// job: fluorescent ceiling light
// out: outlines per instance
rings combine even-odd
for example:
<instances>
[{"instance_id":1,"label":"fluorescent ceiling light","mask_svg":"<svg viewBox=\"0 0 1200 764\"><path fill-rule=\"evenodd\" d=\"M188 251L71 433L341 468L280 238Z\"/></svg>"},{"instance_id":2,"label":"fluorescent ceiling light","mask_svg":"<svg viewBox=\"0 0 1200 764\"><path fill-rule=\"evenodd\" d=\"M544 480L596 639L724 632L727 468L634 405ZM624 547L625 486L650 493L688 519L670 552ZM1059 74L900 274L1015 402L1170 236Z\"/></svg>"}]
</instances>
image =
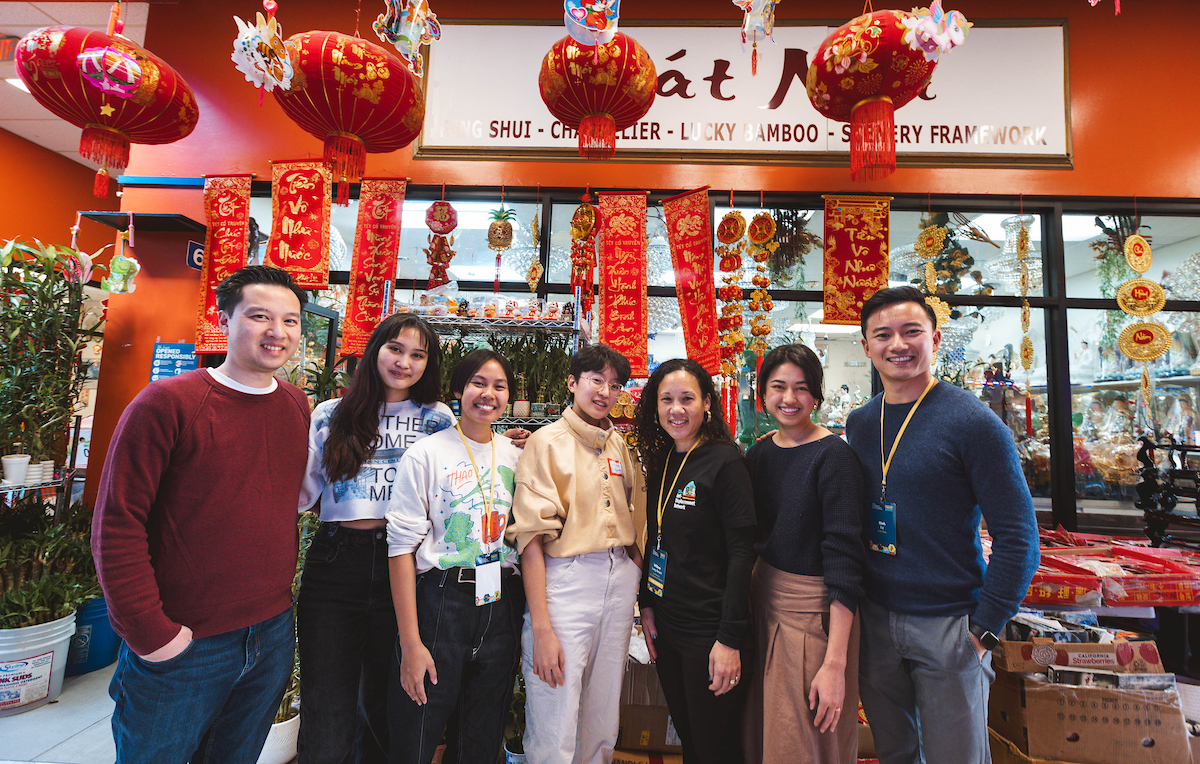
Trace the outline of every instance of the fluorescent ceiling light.
<instances>
[{"instance_id":1,"label":"fluorescent ceiling light","mask_svg":"<svg viewBox=\"0 0 1200 764\"><path fill-rule=\"evenodd\" d=\"M19 89L23 91L27 94L31 92L22 80L18 78L6 78L5 81L14 87Z\"/></svg>"}]
</instances>

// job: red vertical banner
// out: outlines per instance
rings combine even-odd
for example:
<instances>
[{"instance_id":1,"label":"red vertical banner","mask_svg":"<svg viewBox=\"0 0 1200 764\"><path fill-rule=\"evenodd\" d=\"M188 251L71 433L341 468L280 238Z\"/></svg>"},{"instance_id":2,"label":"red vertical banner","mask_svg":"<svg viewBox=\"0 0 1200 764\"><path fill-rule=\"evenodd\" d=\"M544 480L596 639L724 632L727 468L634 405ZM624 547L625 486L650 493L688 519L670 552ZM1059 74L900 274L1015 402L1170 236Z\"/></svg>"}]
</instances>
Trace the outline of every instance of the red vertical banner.
<instances>
[{"instance_id":1,"label":"red vertical banner","mask_svg":"<svg viewBox=\"0 0 1200 764\"><path fill-rule=\"evenodd\" d=\"M287 270L302 289L328 289L331 188L331 172L322 161L274 162L272 192L272 230L264 258L264 264Z\"/></svg>"},{"instance_id":2,"label":"red vertical banner","mask_svg":"<svg viewBox=\"0 0 1200 764\"><path fill-rule=\"evenodd\" d=\"M666 198L663 204L687 355L699 363L711 374L716 375L720 370L717 336L717 321L712 236L707 187Z\"/></svg>"},{"instance_id":3,"label":"red vertical banner","mask_svg":"<svg viewBox=\"0 0 1200 764\"><path fill-rule=\"evenodd\" d=\"M599 271L600 305L599 341L610 346L629 359L632 377L644 378L648 376L647 236L647 201L645 192L632 194L601 192L598 199L601 220L605 221L600 233Z\"/></svg>"},{"instance_id":4,"label":"red vertical banner","mask_svg":"<svg viewBox=\"0 0 1200 764\"><path fill-rule=\"evenodd\" d=\"M343 329L341 354L361 356L371 333L391 309L391 295L397 272L397 262L401 231L401 216L406 187L405 180L363 178L361 183L357 221L349 282L349 293Z\"/></svg>"},{"instance_id":5,"label":"red vertical banner","mask_svg":"<svg viewBox=\"0 0 1200 764\"><path fill-rule=\"evenodd\" d=\"M887 286L889 270L888 263L890 209L890 197L840 196L826 195L824 219L825 230L823 323L856 325L860 323L860 313L863 302L876 292Z\"/></svg>"},{"instance_id":6,"label":"red vertical banner","mask_svg":"<svg viewBox=\"0 0 1200 764\"><path fill-rule=\"evenodd\" d=\"M213 176L206 178L204 188L204 202L207 229L200 278L201 283L196 334L196 354L226 353L226 339L219 329L218 312L215 289L218 284L245 264L248 247L251 176L245 175Z\"/></svg>"}]
</instances>

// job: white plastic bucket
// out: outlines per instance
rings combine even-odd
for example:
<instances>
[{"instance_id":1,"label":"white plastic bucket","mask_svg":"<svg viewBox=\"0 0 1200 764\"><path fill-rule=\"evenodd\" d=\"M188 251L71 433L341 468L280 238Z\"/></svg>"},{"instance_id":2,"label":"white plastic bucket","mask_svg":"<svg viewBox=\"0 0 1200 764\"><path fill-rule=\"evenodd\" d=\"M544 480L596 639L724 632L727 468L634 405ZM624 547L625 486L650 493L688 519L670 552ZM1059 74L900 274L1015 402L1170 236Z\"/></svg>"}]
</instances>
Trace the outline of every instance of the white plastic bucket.
<instances>
[{"instance_id":1,"label":"white plastic bucket","mask_svg":"<svg viewBox=\"0 0 1200 764\"><path fill-rule=\"evenodd\" d=\"M71 638L76 630L76 615L72 613L65 617L49 623L16 629L0 629L0 717L22 713L55 700L61 692Z\"/></svg>"}]
</instances>

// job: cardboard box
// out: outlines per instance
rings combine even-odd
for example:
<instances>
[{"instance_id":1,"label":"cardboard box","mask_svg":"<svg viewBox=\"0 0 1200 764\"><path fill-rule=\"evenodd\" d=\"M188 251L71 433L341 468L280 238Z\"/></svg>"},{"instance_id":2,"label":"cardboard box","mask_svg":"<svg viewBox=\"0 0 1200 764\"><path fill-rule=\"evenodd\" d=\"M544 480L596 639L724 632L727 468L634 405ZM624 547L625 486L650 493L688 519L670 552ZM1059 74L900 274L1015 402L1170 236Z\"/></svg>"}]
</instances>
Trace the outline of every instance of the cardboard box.
<instances>
[{"instance_id":1,"label":"cardboard box","mask_svg":"<svg viewBox=\"0 0 1200 764\"><path fill-rule=\"evenodd\" d=\"M858 757L860 760L874 758L876 754L872 733L869 725L859 723L857 728L858 730Z\"/></svg>"},{"instance_id":2,"label":"cardboard box","mask_svg":"<svg viewBox=\"0 0 1200 764\"><path fill-rule=\"evenodd\" d=\"M683 764L683 759L681 754L664 753L624 750L614 750L612 764Z\"/></svg>"},{"instance_id":3,"label":"cardboard box","mask_svg":"<svg viewBox=\"0 0 1200 764\"><path fill-rule=\"evenodd\" d=\"M671 720L654 665L641 664L631 660L627 662L623 680L620 713L620 727L616 746L621 749L665 753L682 753L681 742Z\"/></svg>"},{"instance_id":4,"label":"cardboard box","mask_svg":"<svg viewBox=\"0 0 1200 764\"><path fill-rule=\"evenodd\" d=\"M1107 644L1085 643L1057 643L1047 638L1036 638L1025 642L1002 640L993 651L993 667L1010 672L1041 672L1051 665L1068 667L1089 668L1131 673L1163 673L1164 669L1156 645L1153 641L1129 642L1121 639Z\"/></svg>"},{"instance_id":5,"label":"cardboard box","mask_svg":"<svg viewBox=\"0 0 1200 764\"><path fill-rule=\"evenodd\" d=\"M992 764L1077 764L1072 762L1051 761L1044 759L1033 759L1026 755L1013 743L989 727L989 740L992 759Z\"/></svg>"},{"instance_id":6,"label":"cardboard box","mask_svg":"<svg viewBox=\"0 0 1200 764\"><path fill-rule=\"evenodd\" d=\"M992 686L989 708L989 726L1031 758L1086 764L1123 764L1136 761L1142 764L1180 764L1190 761L1189 743L1178 693L1143 690L1128 690L1056 685L1000 670Z\"/></svg>"}]
</instances>

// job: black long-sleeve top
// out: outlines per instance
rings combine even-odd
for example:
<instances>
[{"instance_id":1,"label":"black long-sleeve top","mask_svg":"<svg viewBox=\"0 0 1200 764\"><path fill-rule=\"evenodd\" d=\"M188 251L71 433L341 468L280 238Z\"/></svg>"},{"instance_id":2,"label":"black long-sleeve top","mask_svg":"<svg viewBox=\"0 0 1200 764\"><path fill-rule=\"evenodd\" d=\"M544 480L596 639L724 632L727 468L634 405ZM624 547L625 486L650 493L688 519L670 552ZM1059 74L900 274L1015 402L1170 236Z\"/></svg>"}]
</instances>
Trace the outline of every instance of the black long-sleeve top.
<instances>
[{"instance_id":1,"label":"black long-sleeve top","mask_svg":"<svg viewBox=\"0 0 1200 764\"><path fill-rule=\"evenodd\" d=\"M862 538L865 486L862 469L854 451L837 436L827 436L816 441L788 448L780 447L769 438L755 444L746 455L753 476L758 525L756 552L775 568L793 574L823 577L831 599L839 601L853 612L863 592L863 572L866 552Z\"/></svg>"},{"instance_id":2,"label":"black long-sleeve top","mask_svg":"<svg viewBox=\"0 0 1200 764\"><path fill-rule=\"evenodd\" d=\"M694 448L676 481L675 477L686 455L671 451L662 472L648 475L646 552L639 598L640 607L653 609L656 626L682 641L697 644L710 644L715 640L733 648L740 648L748 632L749 589L754 560L754 537L755 517L752 486L745 458L735 444L707 441ZM647 586L651 551L659 541L658 502L664 479L661 548L668 554L662 598L651 593Z\"/></svg>"}]
</instances>

